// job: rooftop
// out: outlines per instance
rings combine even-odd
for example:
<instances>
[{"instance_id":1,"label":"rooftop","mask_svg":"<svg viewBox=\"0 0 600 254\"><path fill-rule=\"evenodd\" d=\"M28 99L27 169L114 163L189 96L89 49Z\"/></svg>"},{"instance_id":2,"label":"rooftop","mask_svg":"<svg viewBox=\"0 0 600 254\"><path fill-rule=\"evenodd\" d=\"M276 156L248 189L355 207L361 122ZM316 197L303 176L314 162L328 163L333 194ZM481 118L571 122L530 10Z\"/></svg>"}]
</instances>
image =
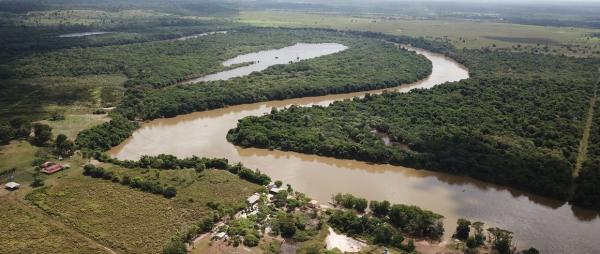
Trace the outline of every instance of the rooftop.
<instances>
[{"instance_id":1,"label":"rooftop","mask_svg":"<svg viewBox=\"0 0 600 254\"><path fill-rule=\"evenodd\" d=\"M260 194L256 193L254 194L248 198L247 199L248 203L253 204L257 202L260 198Z\"/></svg>"},{"instance_id":2,"label":"rooftop","mask_svg":"<svg viewBox=\"0 0 600 254\"><path fill-rule=\"evenodd\" d=\"M9 189L16 189L20 187L20 184L19 184L15 182L9 182L5 184L5 187Z\"/></svg>"}]
</instances>

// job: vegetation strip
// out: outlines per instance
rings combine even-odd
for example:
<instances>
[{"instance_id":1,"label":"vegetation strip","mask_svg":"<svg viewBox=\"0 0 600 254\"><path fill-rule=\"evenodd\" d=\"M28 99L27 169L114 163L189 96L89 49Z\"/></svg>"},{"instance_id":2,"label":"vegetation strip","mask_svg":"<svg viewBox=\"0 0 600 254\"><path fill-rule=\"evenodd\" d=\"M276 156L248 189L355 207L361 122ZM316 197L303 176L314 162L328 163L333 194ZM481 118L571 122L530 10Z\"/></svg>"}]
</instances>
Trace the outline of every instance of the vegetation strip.
<instances>
[{"instance_id":1,"label":"vegetation strip","mask_svg":"<svg viewBox=\"0 0 600 254\"><path fill-rule=\"evenodd\" d=\"M587 157L589 140L593 122L595 105L598 99L597 94L598 85L600 84L600 78L594 88L594 92L589 104L588 111L586 118L585 125L581 140L579 146L577 159L573 173L573 178L576 178L579 174L583 164Z\"/></svg>"}]
</instances>

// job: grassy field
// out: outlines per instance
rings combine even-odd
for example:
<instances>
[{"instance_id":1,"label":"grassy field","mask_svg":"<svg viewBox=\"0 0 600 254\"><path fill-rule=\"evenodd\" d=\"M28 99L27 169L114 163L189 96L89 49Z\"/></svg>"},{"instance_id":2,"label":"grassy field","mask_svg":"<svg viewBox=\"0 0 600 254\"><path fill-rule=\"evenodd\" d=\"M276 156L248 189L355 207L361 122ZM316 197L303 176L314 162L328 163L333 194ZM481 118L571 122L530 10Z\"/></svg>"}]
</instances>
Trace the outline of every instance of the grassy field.
<instances>
[{"instance_id":1,"label":"grassy field","mask_svg":"<svg viewBox=\"0 0 600 254\"><path fill-rule=\"evenodd\" d=\"M420 36L433 39L438 38L445 38L459 48L472 48L495 47L511 48L519 44L524 45L535 46L539 43L543 46L547 44L551 50L556 49L558 53L578 55L600 55L600 38L592 38L590 34L599 32L600 30L579 28L534 26L504 23L480 22L453 20L420 20L380 17L358 16L277 11L245 11L240 13L236 20L243 23L259 26L306 27L317 27L380 32L398 35ZM578 52L568 51L566 44L571 45L571 49ZM584 53L580 51L585 50L589 53Z\"/></svg>"},{"instance_id":2,"label":"grassy field","mask_svg":"<svg viewBox=\"0 0 600 254\"><path fill-rule=\"evenodd\" d=\"M74 140L79 132L83 130L88 129L96 125L101 124L110 120L106 115L82 114L66 114L64 120L52 121L44 120L39 122L50 125L51 126L54 137L60 134L66 135L69 139Z\"/></svg>"},{"instance_id":3,"label":"grassy field","mask_svg":"<svg viewBox=\"0 0 600 254\"><path fill-rule=\"evenodd\" d=\"M33 178L34 169L31 165L36 157L36 153L41 149L30 144L30 143L22 141L14 141L9 144L4 146L0 146L0 171L8 170L12 168L16 168L14 175L14 180L18 182L28 184ZM0 177L0 183L4 183L8 180L4 177Z\"/></svg>"},{"instance_id":4,"label":"grassy field","mask_svg":"<svg viewBox=\"0 0 600 254\"><path fill-rule=\"evenodd\" d=\"M211 212L206 206L207 201L215 201L227 206L235 206L243 203L246 197L256 190L258 186L242 180L226 171L209 170L199 175L191 170L157 171L149 170L126 173L132 177L137 175L146 179L158 177L161 183L176 187L178 191L177 197L169 200L159 195L147 193L105 180L96 179L82 175L81 169L77 168L67 175L55 181L51 186L33 192L26 198L46 212L56 216L67 225L112 248L127 253L158 253L162 248L176 233L185 231ZM124 169L107 167L113 172L124 173Z\"/></svg>"},{"instance_id":5,"label":"grassy field","mask_svg":"<svg viewBox=\"0 0 600 254\"><path fill-rule=\"evenodd\" d=\"M56 224L51 223L46 217L33 212L24 205L16 203L9 197L0 197L0 223L3 227L0 227L0 244L2 253L108 253L106 250L87 241L80 236Z\"/></svg>"}]
</instances>

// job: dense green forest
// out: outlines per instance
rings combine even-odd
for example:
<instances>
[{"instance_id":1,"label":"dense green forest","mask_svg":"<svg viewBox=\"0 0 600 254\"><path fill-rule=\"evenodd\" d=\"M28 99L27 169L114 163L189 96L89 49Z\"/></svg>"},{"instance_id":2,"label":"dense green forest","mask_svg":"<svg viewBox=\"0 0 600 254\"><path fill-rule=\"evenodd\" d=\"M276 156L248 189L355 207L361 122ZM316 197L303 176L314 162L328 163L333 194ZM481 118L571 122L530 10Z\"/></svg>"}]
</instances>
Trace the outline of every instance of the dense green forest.
<instances>
[{"instance_id":1,"label":"dense green forest","mask_svg":"<svg viewBox=\"0 0 600 254\"><path fill-rule=\"evenodd\" d=\"M226 35L217 34L194 40L171 40L102 47L76 48L31 55L8 63L4 67L7 77L18 79L53 76L72 76L110 74L122 74L128 77L127 85L149 85L158 87L225 69L221 62L240 54L248 53L264 49L287 46L299 40L319 40L319 35L306 33L302 36L289 32L281 32L273 30L261 30L262 32L251 29L242 31L232 32Z\"/></svg>"},{"instance_id":2,"label":"dense green forest","mask_svg":"<svg viewBox=\"0 0 600 254\"><path fill-rule=\"evenodd\" d=\"M241 120L237 128L230 131L227 139L239 145L288 150L321 155L411 166L467 175L493 182L515 186L537 193L564 199L568 197L572 181L571 176L590 98L593 93L598 60L471 50L448 50L445 46L441 51L451 55L469 67L472 79L442 85L429 90L416 90L405 94L393 93L369 96L351 101L335 102L331 106L306 108L293 107L261 117L249 117ZM382 136L390 137L391 144L383 143Z\"/></svg>"},{"instance_id":3,"label":"dense green forest","mask_svg":"<svg viewBox=\"0 0 600 254\"><path fill-rule=\"evenodd\" d=\"M336 37L327 37L319 39L320 34L326 35L330 33L307 31L295 31L294 34L310 36L310 41L328 41L340 42L350 47L346 50L335 54L290 64L273 66L262 72L225 81L217 81L194 84L185 84L159 89L137 88L129 89L119 111L129 118L152 119L162 117L170 117L181 114L238 104L262 101L340 93L389 87L412 82L427 76L431 69L431 63L423 57L388 43L372 39L346 37L343 33Z\"/></svg>"},{"instance_id":4,"label":"dense green forest","mask_svg":"<svg viewBox=\"0 0 600 254\"><path fill-rule=\"evenodd\" d=\"M24 116L34 120L43 117L48 110L46 106L56 104L63 107L78 104L91 108L98 107L111 107L120 102L125 89L127 97L118 110L131 119L138 117L147 119L168 116L227 105L277 98L285 98L387 87L416 80L428 74L429 62L423 58L372 38L329 30L258 29L237 26L227 34L217 34L190 40L171 40L175 36L194 34L209 31L209 27L223 29L234 28L230 25L206 21L190 27L176 25L174 30L159 26L154 33L147 29L133 35L129 33L115 33L77 38L62 38L64 43L53 43L56 39L55 31L36 42L19 44L19 38L28 37L16 30L5 39L12 42L5 46L8 57L0 61L0 80L4 84L0 88L0 115L7 120L15 116ZM298 42L338 42L351 47L348 51L318 59L304 61L283 67L276 66L264 73L265 77L258 75L238 79L222 83L167 87L180 81L227 69L220 63L237 55L266 49L279 48L292 45ZM294 84L288 85L278 82L285 78L293 79ZM259 89L253 90L261 80L270 80ZM90 42L86 45L73 46L82 41ZM117 94L116 98L103 98L110 94ZM100 91L102 98L97 99L94 93ZM30 27L32 34L41 27ZM378 78L375 71L380 71L385 74ZM124 45L119 44L132 42L128 39L141 41ZM319 77L308 79L307 74ZM395 73L399 65L404 69ZM329 83L325 90L323 83ZM161 40L149 42L144 40Z\"/></svg>"},{"instance_id":5,"label":"dense green forest","mask_svg":"<svg viewBox=\"0 0 600 254\"><path fill-rule=\"evenodd\" d=\"M174 39L185 36L212 31L228 30L241 26L220 20L192 20L168 18L154 18L128 20L122 21L114 25L107 24L87 25L76 24L55 26L0 26L0 31L3 35L0 39L0 53L3 58L0 62L5 64L9 60L33 54L38 54L62 49L95 47L108 46ZM62 35L90 31L100 31L109 33L93 36L71 37L59 37Z\"/></svg>"}]
</instances>

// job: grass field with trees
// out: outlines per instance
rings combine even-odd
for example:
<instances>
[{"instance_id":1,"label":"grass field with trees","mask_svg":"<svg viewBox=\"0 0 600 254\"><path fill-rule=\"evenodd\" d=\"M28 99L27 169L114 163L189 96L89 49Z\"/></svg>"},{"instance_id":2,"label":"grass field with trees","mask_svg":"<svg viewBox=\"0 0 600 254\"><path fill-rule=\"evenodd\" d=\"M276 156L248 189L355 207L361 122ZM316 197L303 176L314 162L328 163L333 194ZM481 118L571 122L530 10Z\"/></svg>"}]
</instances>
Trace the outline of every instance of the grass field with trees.
<instances>
[{"instance_id":1,"label":"grass field with trees","mask_svg":"<svg viewBox=\"0 0 600 254\"><path fill-rule=\"evenodd\" d=\"M204 218L211 218L220 211L208 207L207 204L218 204L219 210L232 212L244 206L245 197L257 190L259 186L240 179L227 171L217 170L207 170L201 173L190 170L159 171L150 169L126 170L108 165L104 166L118 175L129 174L132 178L139 177L155 180L161 184L173 185L177 190L177 196L171 199L133 189L127 186L107 180L100 180L84 176L81 169L59 179L51 186L37 189L26 197L30 202L44 211L55 216L67 225L116 250L128 253L157 253L176 236L183 236Z\"/></svg>"}]
</instances>

